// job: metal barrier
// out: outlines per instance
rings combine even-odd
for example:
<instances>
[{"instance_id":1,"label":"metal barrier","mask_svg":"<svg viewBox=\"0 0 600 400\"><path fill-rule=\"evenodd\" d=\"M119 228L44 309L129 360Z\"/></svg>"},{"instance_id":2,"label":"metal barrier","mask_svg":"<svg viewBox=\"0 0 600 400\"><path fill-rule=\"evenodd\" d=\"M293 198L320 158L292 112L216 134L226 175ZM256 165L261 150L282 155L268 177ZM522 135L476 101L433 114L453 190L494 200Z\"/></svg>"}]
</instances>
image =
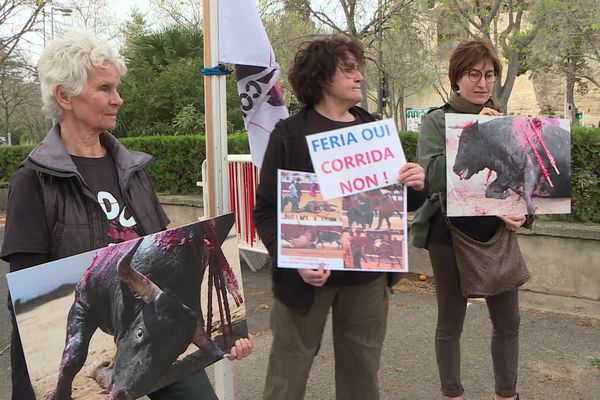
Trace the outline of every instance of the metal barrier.
<instances>
[{"instance_id":1,"label":"metal barrier","mask_svg":"<svg viewBox=\"0 0 600 400\"><path fill-rule=\"evenodd\" d=\"M265 266L268 260L268 253L266 248L258 236L255 227L252 214L254 208L259 178L259 169L252 164L250 155L228 155L230 202L231 212L234 212L238 236L238 246L240 250L240 256L254 272ZM206 181L206 159L202 165L202 176L203 182L197 185L203 186ZM204 204L207 204L207 191L203 189L203 196Z\"/></svg>"}]
</instances>

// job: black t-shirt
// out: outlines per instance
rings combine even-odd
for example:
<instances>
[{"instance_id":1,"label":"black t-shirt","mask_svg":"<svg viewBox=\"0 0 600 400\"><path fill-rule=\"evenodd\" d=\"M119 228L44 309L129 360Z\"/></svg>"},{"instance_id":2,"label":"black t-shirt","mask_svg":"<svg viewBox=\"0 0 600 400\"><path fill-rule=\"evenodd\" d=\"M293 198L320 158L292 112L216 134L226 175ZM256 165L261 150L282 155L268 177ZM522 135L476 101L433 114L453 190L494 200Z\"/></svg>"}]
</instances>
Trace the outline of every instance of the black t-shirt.
<instances>
[{"instance_id":1,"label":"black t-shirt","mask_svg":"<svg viewBox=\"0 0 600 400\"><path fill-rule=\"evenodd\" d=\"M107 233L107 239L109 243L117 243L139 237L140 236L135 219L126 207L118 182L118 177L115 163L113 158L107 153L104 157L98 158L91 158L75 156L72 155L71 158L90 190L94 193L99 204L109 222L109 229Z\"/></svg>"}]
</instances>

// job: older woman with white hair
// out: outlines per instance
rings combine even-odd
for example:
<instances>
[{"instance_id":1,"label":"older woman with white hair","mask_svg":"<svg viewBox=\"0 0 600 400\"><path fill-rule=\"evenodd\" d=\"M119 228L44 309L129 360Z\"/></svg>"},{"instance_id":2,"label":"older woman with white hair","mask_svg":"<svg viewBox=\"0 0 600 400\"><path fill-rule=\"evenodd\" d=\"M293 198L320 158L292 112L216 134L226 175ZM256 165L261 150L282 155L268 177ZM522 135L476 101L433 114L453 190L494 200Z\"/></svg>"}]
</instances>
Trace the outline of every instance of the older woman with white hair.
<instances>
[{"instance_id":1,"label":"older woman with white hair","mask_svg":"<svg viewBox=\"0 0 600 400\"><path fill-rule=\"evenodd\" d=\"M10 270L14 271L159 231L165 229L169 221L160 205L149 177L145 169L153 157L146 154L127 150L109 131L115 128L118 112L123 103L118 91L121 77L126 71L126 66L111 46L98 40L88 32L76 31L48 43L39 61L39 74L44 112L56 121L45 138L25 159L11 178L4 242L0 256L10 264ZM150 399L217 399L204 370L149 395ZM35 396L30 382L12 309L13 325L11 353L13 391L12 400L34 400ZM230 359L238 359L246 356L251 352L252 344L248 339L241 339L231 348Z\"/></svg>"}]
</instances>

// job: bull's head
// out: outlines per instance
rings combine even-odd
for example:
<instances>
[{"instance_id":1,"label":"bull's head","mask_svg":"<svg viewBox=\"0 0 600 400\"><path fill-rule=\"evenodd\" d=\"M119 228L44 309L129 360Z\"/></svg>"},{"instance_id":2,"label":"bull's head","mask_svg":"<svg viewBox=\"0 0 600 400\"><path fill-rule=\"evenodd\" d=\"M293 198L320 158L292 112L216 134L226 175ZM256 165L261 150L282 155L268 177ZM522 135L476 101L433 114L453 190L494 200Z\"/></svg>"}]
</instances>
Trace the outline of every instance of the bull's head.
<instances>
[{"instance_id":1,"label":"bull's head","mask_svg":"<svg viewBox=\"0 0 600 400\"><path fill-rule=\"evenodd\" d=\"M199 344L196 338L201 336L196 331L204 332L201 326L197 326L198 317L191 309L181 302L177 296L162 290L147 277L132 268L131 263L135 254L143 239L140 239L136 245L119 260L117 269L120 277L125 312L133 313L122 321L132 321L128 326L120 327L118 335L115 339L117 347L112 383L112 393L127 393L127 398L137 398L149 392L177 358L193 342Z\"/></svg>"},{"instance_id":2,"label":"bull's head","mask_svg":"<svg viewBox=\"0 0 600 400\"><path fill-rule=\"evenodd\" d=\"M469 121L463 124L452 126L449 128L462 129L459 140L459 144L457 154L453 168L453 171L459 176L461 180L468 179L473 175L477 173L486 167L485 145L481 139L478 121Z\"/></svg>"}]
</instances>

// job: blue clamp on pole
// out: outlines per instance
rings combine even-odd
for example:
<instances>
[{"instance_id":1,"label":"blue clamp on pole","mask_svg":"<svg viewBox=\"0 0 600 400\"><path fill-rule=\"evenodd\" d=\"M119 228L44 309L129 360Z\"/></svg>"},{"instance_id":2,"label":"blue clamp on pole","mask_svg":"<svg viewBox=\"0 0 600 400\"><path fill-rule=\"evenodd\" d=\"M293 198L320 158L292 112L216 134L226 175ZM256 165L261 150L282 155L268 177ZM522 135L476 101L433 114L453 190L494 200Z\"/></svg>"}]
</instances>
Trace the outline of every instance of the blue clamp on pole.
<instances>
[{"instance_id":1,"label":"blue clamp on pole","mask_svg":"<svg viewBox=\"0 0 600 400\"><path fill-rule=\"evenodd\" d=\"M218 65L213 67L203 68L202 70L202 74L206 76L217 75L226 75L231 74L232 70L227 69L224 65L220 64Z\"/></svg>"}]
</instances>

